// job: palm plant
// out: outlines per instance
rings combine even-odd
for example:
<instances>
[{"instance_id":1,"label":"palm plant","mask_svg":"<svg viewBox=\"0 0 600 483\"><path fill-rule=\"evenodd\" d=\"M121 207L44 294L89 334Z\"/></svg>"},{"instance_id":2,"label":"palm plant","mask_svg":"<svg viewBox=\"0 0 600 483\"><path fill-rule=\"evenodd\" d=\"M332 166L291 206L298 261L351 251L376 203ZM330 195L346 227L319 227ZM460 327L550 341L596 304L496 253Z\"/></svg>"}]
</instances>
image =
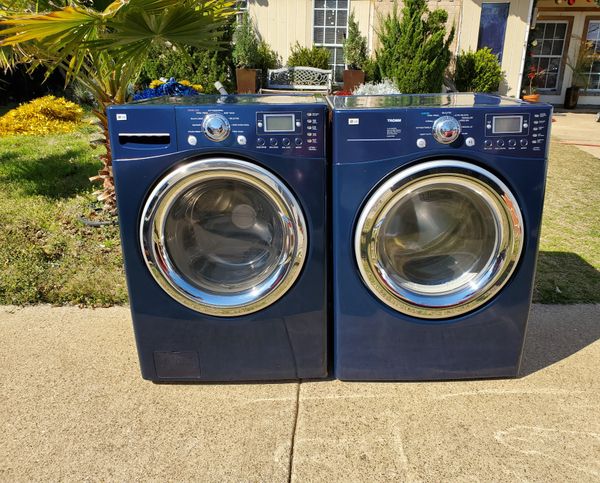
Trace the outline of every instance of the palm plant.
<instances>
[{"instance_id":1,"label":"palm plant","mask_svg":"<svg viewBox=\"0 0 600 483\"><path fill-rule=\"evenodd\" d=\"M100 156L102 168L92 181L101 181L104 187L96 193L108 212L116 212L111 152L105 110L108 105L125 103L128 98L130 87L136 81L152 47L158 45L185 52L185 46L214 50L223 47L221 37L230 15L234 13L234 1L225 0L14 0L4 0L0 7L0 67L8 68L19 63L27 63L32 70L41 66L46 68L48 74L58 69L64 73L66 84L76 80L91 92L97 104L94 112L103 134L92 145L104 145L107 151Z\"/></svg>"}]
</instances>

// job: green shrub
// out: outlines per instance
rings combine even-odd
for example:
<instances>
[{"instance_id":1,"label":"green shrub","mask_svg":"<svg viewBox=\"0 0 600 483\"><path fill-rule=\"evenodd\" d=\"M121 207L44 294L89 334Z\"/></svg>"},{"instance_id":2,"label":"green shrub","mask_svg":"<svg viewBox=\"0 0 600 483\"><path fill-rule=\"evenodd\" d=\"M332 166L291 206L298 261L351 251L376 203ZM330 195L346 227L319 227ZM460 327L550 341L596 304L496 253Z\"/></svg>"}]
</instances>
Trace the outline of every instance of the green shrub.
<instances>
[{"instance_id":1,"label":"green shrub","mask_svg":"<svg viewBox=\"0 0 600 483\"><path fill-rule=\"evenodd\" d=\"M405 0L401 18L396 2L391 13L381 20L381 29L378 33L381 46L376 52L379 75L383 78L388 78L394 81L402 93L424 93L441 91L444 73L450 62L451 54L449 47L454 37L455 31L453 26L448 36L446 33L447 11L440 9L429 11L425 0Z\"/></svg>"},{"instance_id":2,"label":"green shrub","mask_svg":"<svg viewBox=\"0 0 600 483\"><path fill-rule=\"evenodd\" d=\"M297 42L292 46L290 55L287 64L291 67L297 67L301 66L308 67L312 67L326 70L330 69L329 61L330 53L326 48L314 46L311 48L303 47Z\"/></svg>"},{"instance_id":3,"label":"green shrub","mask_svg":"<svg viewBox=\"0 0 600 483\"><path fill-rule=\"evenodd\" d=\"M363 64L362 69L365 73L365 82L377 82L381 81L381 79L378 68L376 60L372 58L367 58Z\"/></svg>"},{"instance_id":4,"label":"green shrub","mask_svg":"<svg viewBox=\"0 0 600 483\"><path fill-rule=\"evenodd\" d=\"M249 15L247 13L243 14L240 22L237 26L234 36L233 59L236 67L239 68L253 69L258 68L259 58L259 40Z\"/></svg>"},{"instance_id":5,"label":"green shrub","mask_svg":"<svg viewBox=\"0 0 600 483\"><path fill-rule=\"evenodd\" d=\"M270 47L264 40L260 40L258 47L258 61L256 67L257 69L261 70L261 84L266 86L267 70L269 69L273 69L277 68L281 66L281 60L278 54L270 48Z\"/></svg>"},{"instance_id":6,"label":"green shrub","mask_svg":"<svg viewBox=\"0 0 600 483\"><path fill-rule=\"evenodd\" d=\"M281 60L278 54L273 50L270 47L264 40L260 40L258 47L258 59L257 63L256 68L265 71L268 69L273 69L277 68L281 66Z\"/></svg>"},{"instance_id":7,"label":"green shrub","mask_svg":"<svg viewBox=\"0 0 600 483\"><path fill-rule=\"evenodd\" d=\"M458 91L469 92L493 92L497 91L503 75L497 56L492 53L491 49L487 48L474 51L461 52L456 58L456 62L454 74L454 82Z\"/></svg>"},{"instance_id":8,"label":"green shrub","mask_svg":"<svg viewBox=\"0 0 600 483\"><path fill-rule=\"evenodd\" d=\"M348 35L343 45L345 62L349 69L363 69L367 59L367 39L360 34L359 26L354 17L354 11L352 11L348 20Z\"/></svg>"},{"instance_id":9,"label":"green shrub","mask_svg":"<svg viewBox=\"0 0 600 483\"><path fill-rule=\"evenodd\" d=\"M187 48L184 52L177 50L168 50L158 47L153 47L148 59L145 63L138 81L141 87L148 87L151 81L162 77L188 80L193 84L203 85L205 93L217 93L213 83L219 80L230 92L233 87L232 78L233 65L231 49L227 48L214 52L192 48ZM231 21L224 35L224 41L231 41L234 25L234 21Z\"/></svg>"}]
</instances>

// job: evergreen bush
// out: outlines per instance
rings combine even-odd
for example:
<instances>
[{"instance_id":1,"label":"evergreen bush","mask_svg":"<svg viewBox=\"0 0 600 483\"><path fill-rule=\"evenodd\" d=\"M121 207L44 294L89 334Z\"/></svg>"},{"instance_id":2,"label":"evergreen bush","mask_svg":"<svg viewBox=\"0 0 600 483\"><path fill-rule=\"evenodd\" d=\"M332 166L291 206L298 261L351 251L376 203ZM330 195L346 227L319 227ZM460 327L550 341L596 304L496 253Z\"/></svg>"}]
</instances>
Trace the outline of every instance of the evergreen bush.
<instances>
[{"instance_id":1,"label":"evergreen bush","mask_svg":"<svg viewBox=\"0 0 600 483\"><path fill-rule=\"evenodd\" d=\"M392 79L402 93L424 93L441 91L444 73L451 59L450 45L454 39L455 29L451 28L450 33L446 36L447 11L440 9L429 11L425 0L405 0L401 18L399 14L396 2L391 13L381 19L381 28L378 33L381 46L375 53L380 77Z\"/></svg>"},{"instance_id":2,"label":"evergreen bush","mask_svg":"<svg viewBox=\"0 0 600 483\"><path fill-rule=\"evenodd\" d=\"M348 69L362 70L367 60L367 38L361 35L358 24L355 19L354 15L354 11L352 11L348 20L348 35L343 45L344 55L344 59Z\"/></svg>"},{"instance_id":3,"label":"evergreen bush","mask_svg":"<svg viewBox=\"0 0 600 483\"><path fill-rule=\"evenodd\" d=\"M301 66L308 67L312 67L326 70L330 69L329 61L330 55L329 51L325 48L314 46L311 48L303 47L297 42L292 46L290 55L287 64L291 67L297 67Z\"/></svg>"},{"instance_id":4,"label":"evergreen bush","mask_svg":"<svg viewBox=\"0 0 600 483\"><path fill-rule=\"evenodd\" d=\"M461 52L456 58L454 74L454 82L458 91L469 92L493 92L497 91L504 75L497 57L489 48L484 48L473 52L474 51Z\"/></svg>"},{"instance_id":5,"label":"evergreen bush","mask_svg":"<svg viewBox=\"0 0 600 483\"><path fill-rule=\"evenodd\" d=\"M244 13L239 24L238 24L234 35L233 58L236 68L254 69L258 68L259 56L259 41L251 19L247 13Z\"/></svg>"}]
</instances>

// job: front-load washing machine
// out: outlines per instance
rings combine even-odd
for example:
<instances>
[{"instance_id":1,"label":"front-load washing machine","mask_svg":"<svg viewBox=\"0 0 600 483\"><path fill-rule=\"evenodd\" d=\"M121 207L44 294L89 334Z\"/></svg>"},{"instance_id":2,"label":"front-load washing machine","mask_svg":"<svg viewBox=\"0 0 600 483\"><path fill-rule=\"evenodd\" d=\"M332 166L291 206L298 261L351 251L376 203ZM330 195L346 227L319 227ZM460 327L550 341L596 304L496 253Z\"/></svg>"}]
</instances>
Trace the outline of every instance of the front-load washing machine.
<instances>
[{"instance_id":1,"label":"front-load washing machine","mask_svg":"<svg viewBox=\"0 0 600 483\"><path fill-rule=\"evenodd\" d=\"M478 94L447 94L443 95L421 95L334 97L329 99L333 112L332 150L334 368L336 377L346 380L426 380L515 376L518 371L532 294L544 194L551 110L549 105L524 103L518 100Z\"/></svg>"},{"instance_id":2,"label":"front-load washing machine","mask_svg":"<svg viewBox=\"0 0 600 483\"><path fill-rule=\"evenodd\" d=\"M107 109L123 252L135 335L143 378L157 381L226 381L319 378L327 375L326 140L327 105L323 99L308 95L294 96L202 96L186 98L160 98Z\"/></svg>"}]
</instances>

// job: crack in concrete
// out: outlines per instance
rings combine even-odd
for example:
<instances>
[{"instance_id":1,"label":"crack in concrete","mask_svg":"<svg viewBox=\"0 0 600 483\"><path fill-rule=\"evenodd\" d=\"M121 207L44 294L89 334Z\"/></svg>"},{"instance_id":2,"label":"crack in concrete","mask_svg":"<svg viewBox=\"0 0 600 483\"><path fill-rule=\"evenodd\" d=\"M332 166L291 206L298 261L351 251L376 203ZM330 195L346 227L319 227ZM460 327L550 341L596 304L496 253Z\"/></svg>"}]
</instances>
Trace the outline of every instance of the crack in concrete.
<instances>
[{"instance_id":1,"label":"crack in concrete","mask_svg":"<svg viewBox=\"0 0 600 483\"><path fill-rule=\"evenodd\" d=\"M299 413L300 395L300 391L301 381L299 381L297 386L295 407L293 428L292 433L290 445L289 459L288 472L288 483L291 483L292 479L295 447L295 440L297 429Z\"/></svg>"}]
</instances>

